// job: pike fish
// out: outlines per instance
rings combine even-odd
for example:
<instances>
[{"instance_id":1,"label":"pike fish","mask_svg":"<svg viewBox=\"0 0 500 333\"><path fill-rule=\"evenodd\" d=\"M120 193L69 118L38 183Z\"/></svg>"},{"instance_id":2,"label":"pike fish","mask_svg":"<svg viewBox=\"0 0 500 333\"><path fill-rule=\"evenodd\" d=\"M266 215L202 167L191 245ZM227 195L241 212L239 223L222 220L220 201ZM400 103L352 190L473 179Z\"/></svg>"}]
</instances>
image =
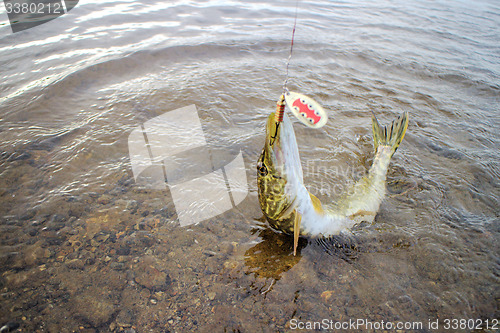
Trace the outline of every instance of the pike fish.
<instances>
[{"instance_id":1,"label":"pike fish","mask_svg":"<svg viewBox=\"0 0 500 333\"><path fill-rule=\"evenodd\" d=\"M285 113L282 121L277 121L273 112L268 118L266 126L266 137L264 147L257 163L257 179L259 203L264 215L272 228L294 236L294 256L296 252L299 236L318 237L328 237L348 231L357 224L364 221L372 223L386 194L386 176L391 158L403 140L408 124L408 113L404 112L387 127L381 126L373 114L372 119L372 126L374 143L375 157L367 175L359 180L349 192L334 205L328 206L322 204L318 198L308 192L303 182L303 175L295 133L291 122Z\"/></svg>"}]
</instances>

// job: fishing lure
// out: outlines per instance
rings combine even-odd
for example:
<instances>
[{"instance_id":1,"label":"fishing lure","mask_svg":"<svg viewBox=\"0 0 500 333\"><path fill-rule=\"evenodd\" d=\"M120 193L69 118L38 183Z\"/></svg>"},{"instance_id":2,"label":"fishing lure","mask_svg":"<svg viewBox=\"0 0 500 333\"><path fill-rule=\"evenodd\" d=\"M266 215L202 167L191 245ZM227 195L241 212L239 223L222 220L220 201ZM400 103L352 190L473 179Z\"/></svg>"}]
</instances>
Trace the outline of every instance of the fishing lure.
<instances>
[{"instance_id":1,"label":"fishing lure","mask_svg":"<svg viewBox=\"0 0 500 333\"><path fill-rule=\"evenodd\" d=\"M299 121L311 128L319 128L325 125L328 119L326 111L313 99L305 95L296 92L292 92L287 89L287 85L289 77L289 66L293 51L294 40L297 18L297 7L296 9L295 18L291 41L290 52L286 66L286 75L283 87L283 93L278 101L278 105L274 120L278 123L282 122L283 118L284 108L285 103Z\"/></svg>"},{"instance_id":2,"label":"fishing lure","mask_svg":"<svg viewBox=\"0 0 500 333\"><path fill-rule=\"evenodd\" d=\"M307 126L313 128L319 128L325 125L328 119L326 111L315 101L311 98L305 95L299 93L287 91L285 94L285 100L287 105L292 112L298 120Z\"/></svg>"}]
</instances>

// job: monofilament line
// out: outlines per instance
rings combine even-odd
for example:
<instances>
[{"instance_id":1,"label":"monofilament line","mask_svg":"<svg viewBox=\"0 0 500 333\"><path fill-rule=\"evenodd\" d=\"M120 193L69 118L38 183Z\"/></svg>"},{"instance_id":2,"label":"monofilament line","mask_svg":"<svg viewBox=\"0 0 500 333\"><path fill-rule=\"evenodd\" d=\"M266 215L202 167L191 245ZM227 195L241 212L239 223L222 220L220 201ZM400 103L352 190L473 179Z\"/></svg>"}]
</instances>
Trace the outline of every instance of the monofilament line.
<instances>
[{"instance_id":1,"label":"monofilament line","mask_svg":"<svg viewBox=\"0 0 500 333\"><path fill-rule=\"evenodd\" d=\"M295 15L291 41L290 51L286 66L286 75L285 80L283 86L283 94L285 94L287 90L287 84L289 77L289 66L293 52L294 38L296 27L297 19L298 7L298 3L299 1L297 0L296 3Z\"/></svg>"}]
</instances>

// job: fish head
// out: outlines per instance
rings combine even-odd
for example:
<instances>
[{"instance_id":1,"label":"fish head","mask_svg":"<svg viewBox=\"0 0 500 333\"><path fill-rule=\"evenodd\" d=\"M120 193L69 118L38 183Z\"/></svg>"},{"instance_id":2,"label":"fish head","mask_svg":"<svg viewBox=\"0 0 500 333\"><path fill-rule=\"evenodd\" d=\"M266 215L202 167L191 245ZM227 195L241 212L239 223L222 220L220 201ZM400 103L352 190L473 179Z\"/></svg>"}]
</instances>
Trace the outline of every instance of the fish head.
<instances>
[{"instance_id":1,"label":"fish head","mask_svg":"<svg viewBox=\"0 0 500 333\"><path fill-rule=\"evenodd\" d=\"M273 177L282 178L286 179L285 166L284 149L281 138L282 126L280 126L284 123L275 121L275 113L273 113L267 118L266 129L266 135L265 144L257 165L258 169L258 176L267 176L268 174Z\"/></svg>"},{"instance_id":2,"label":"fish head","mask_svg":"<svg viewBox=\"0 0 500 333\"><path fill-rule=\"evenodd\" d=\"M268 118L266 125L266 137L264 147L257 163L257 177L259 200L261 208L265 216L272 226L278 229L286 232L290 232L294 215L296 193L293 191L294 187L293 185L297 178L297 165L300 172L300 180L302 177L302 171L300 165L294 132L290 120L285 116L283 122L276 122L273 112Z\"/></svg>"},{"instance_id":3,"label":"fish head","mask_svg":"<svg viewBox=\"0 0 500 333\"><path fill-rule=\"evenodd\" d=\"M258 168L259 174L269 173L274 176L288 180L292 183L302 182L303 177L297 143L293 126L286 113L280 123L275 120L275 113L271 113L267 120L266 127L266 138L264 148L261 156L259 160L258 166L264 168Z\"/></svg>"}]
</instances>

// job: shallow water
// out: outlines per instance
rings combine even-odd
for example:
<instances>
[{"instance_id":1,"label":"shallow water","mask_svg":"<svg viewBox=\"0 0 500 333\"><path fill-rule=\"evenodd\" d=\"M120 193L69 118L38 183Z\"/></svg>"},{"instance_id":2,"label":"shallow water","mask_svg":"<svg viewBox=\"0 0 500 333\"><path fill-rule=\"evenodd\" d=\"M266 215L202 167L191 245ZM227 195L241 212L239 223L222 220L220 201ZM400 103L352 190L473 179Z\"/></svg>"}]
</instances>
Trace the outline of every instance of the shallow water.
<instances>
[{"instance_id":1,"label":"shallow water","mask_svg":"<svg viewBox=\"0 0 500 333\"><path fill-rule=\"evenodd\" d=\"M477 327L499 318L499 185L500 7L496 1L421 1L414 3L394 1L300 1L294 52L290 66L289 88L316 98L329 112L329 124L317 131L294 122L308 189L324 202L332 202L365 173L372 160L371 109L386 124L403 111L410 112L410 125L404 141L392 161L388 177L388 194L373 225L359 226L351 236L320 243L301 238L298 257L293 257L291 238L274 232L263 221L257 199L255 164L263 144L265 119L274 108L283 83L296 2L172 1L82 1L64 17L13 35L5 19L0 24L0 131L1 137L0 176L0 324L15 323L23 332L81 332L134 330L138 332L239 331L289 331L299 322L320 321L422 322L412 331L446 331L446 319L474 319ZM166 112L195 103L214 164L223 165L242 150L248 181L249 195L236 208L195 225L180 227L170 191L148 189L134 182L127 138L136 127ZM428 327L439 319L438 330Z\"/></svg>"}]
</instances>

